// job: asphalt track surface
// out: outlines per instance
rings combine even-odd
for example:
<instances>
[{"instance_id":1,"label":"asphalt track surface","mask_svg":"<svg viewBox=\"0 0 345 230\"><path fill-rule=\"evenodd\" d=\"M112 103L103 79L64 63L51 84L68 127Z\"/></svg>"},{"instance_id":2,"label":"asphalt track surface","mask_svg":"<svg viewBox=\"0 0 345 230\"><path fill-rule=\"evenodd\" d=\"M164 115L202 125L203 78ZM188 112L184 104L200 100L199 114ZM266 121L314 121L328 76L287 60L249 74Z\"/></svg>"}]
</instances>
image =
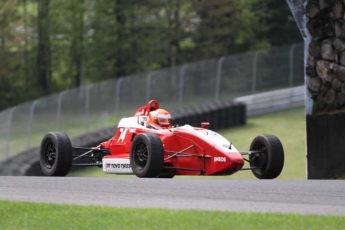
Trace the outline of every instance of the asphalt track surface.
<instances>
[{"instance_id":1,"label":"asphalt track surface","mask_svg":"<svg viewBox=\"0 0 345 230\"><path fill-rule=\"evenodd\" d=\"M59 178L45 177L0 177L0 200L58 203L65 204L93 205L120 207L179 209L212 210L256 212L291 213L331 215L345 215L345 181L335 180L299 180L295 181L285 180L234 180L218 178L214 179L185 178L179 179L150 179L128 178L117 178L94 178L72 177Z\"/></svg>"}]
</instances>

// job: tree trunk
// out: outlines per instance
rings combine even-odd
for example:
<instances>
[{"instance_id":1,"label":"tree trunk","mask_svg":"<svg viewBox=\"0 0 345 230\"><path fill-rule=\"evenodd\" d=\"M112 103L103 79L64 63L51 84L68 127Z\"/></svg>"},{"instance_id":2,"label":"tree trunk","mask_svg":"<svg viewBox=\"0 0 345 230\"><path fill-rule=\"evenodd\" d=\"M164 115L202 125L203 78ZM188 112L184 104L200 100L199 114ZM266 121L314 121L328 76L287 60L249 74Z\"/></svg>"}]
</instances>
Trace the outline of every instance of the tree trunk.
<instances>
[{"instance_id":1,"label":"tree trunk","mask_svg":"<svg viewBox=\"0 0 345 230\"><path fill-rule=\"evenodd\" d=\"M24 27L25 31L24 48L24 57L25 67L24 65L25 71L25 90L28 90L29 72L28 52L28 33L27 16L27 0L23 0L24 14Z\"/></svg>"},{"instance_id":2,"label":"tree trunk","mask_svg":"<svg viewBox=\"0 0 345 230\"><path fill-rule=\"evenodd\" d=\"M49 0L38 0L38 40L37 63L37 72L38 82L41 89L44 94L49 94L51 91L50 87L51 69L51 52L50 48L49 27Z\"/></svg>"},{"instance_id":3,"label":"tree trunk","mask_svg":"<svg viewBox=\"0 0 345 230\"><path fill-rule=\"evenodd\" d=\"M0 49L4 49L5 47L5 36L6 30L5 32L6 23L7 19L6 21L7 15L5 14L4 13L3 18L0 22L3 22L1 23L0 24Z\"/></svg>"},{"instance_id":4,"label":"tree trunk","mask_svg":"<svg viewBox=\"0 0 345 230\"><path fill-rule=\"evenodd\" d=\"M115 76L119 77L128 75L126 67L131 60L127 60L128 53L124 45L126 43L131 41L128 41L129 37L129 32L128 34L129 29L127 25L128 25L129 21L128 16L127 10L128 12L128 7L130 6L132 1L124 0L117 0L116 3L115 10L114 10L116 22L116 32L115 36L117 37L115 47L115 52L114 56L116 61L115 60L116 65Z\"/></svg>"},{"instance_id":5,"label":"tree trunk","mask_svg":"<svg viewBox=\"0 0 345 230\"><path fill-rule=\"evenodd\" d=\"M81 84L83 76L83 71L84 65L83 67L84 53L84 10L85 12L84 5L84 0L79 0L78 2L74 2L74 8L75 14L72 16L74 17L73 24L73 34L72 41L71 54L73 61L75 85L75 87L79 87Z\"/></svg>"}]
</instances>

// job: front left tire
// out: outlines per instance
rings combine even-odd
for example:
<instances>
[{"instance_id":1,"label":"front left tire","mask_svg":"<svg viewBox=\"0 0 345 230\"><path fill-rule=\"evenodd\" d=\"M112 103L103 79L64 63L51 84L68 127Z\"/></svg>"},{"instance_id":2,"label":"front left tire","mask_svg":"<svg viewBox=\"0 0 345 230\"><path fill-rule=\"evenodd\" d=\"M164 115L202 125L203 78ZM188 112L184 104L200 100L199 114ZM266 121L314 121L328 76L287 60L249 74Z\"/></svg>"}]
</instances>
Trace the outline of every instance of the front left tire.
<instances>
[{"instance_id":1,"label":"front left tire","mask_svg":"<svg viewBox=\"0 0 345 230\"><path fill-rule=\"evenodd\" d=\"M40 163L41 169L44 175L49 176L63 176L67 175L70 170L72 162L72 147L71 142L69 138L66 134L58 132L50 132L44 136L41 143L40 152Z\"/></svg>"},{"instance_id":2,"label":"front left tire","mask_svg":"<svg viewBox=\"0 0 345 230\"><path fill-rule=\"evenodd\" d=\"M136 136L133 140L130 152L130 161L133 172L137 177L144 178L150 178L157 177L162 172L164 160L164 151L163 144L161 140L157 135L150 133L141 133Z\"/></svg>"}]
</instances>

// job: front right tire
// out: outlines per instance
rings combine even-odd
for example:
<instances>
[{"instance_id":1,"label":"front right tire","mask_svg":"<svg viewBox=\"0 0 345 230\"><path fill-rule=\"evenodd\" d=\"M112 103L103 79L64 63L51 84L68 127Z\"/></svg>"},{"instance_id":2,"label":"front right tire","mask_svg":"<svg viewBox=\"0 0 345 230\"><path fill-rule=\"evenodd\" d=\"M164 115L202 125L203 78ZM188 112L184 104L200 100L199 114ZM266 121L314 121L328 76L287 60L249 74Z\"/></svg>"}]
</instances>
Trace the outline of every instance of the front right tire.
<instances>
[{"instance_id":1,"label":"front right tire","mask_svg":"<svg viewBox=\"0 0 345 230\"><path fill-rule=\"evenodd\" d=\"M250 166L252 169L252 173L259 179L273 179L279 176L283 168L284 164L284 152L283 147L280 141L277 137L273 135L269 135L265 134L266 135L260 135L255 138L252 142L250 147L250 151L255 151L255 153L250 154L249 157Z\"/></svg>"}]
</instances>

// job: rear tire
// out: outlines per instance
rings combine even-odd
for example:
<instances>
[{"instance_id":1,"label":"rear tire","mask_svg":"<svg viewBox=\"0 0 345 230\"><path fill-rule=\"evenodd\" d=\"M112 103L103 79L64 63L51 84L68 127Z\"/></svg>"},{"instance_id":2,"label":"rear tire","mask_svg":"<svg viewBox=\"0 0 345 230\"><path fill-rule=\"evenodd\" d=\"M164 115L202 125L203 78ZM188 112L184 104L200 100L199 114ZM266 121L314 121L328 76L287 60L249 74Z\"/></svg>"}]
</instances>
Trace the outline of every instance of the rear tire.
<instances>
[{"instance_id":1,"label":"rear tire","mask_svg":"<svg viewBox=\"0 0 345 230\"><path fill-rule=\"evenodd\" d=\"M262 179L273 179L279 176L283 168L284 162L284 152L283 147L280 141L276 136L272 135L258 135L252 142L250 147L250 151L260 151L257 153L253 153L249 155L250 167L253 167L252 172L257 178Z\"/></svg>"},{"instance_id":2,"label":"rear tire","mask_svg":"<svg viewBox=\"0 0 345 230\"><path fill-rule=\"evenodd\" d=\"M163 145L161 139L157 135L150 133L141 133L141 134L136 135L132 143L130 154L130 161L133 172L137 177L144 178L148 178L157 177L162 171L164 160L164 150Z\"/></svg>"},{"instance_id":3,"label":"rear tire","mask_svg":"<svg viewBox=\"0 0 345 230\"><path fill-rule=\"evenodd\" d=\"M72 147L71 142L69 138L66 134L58 132L51 132L46 134L42 140L40 150L40 165L43 173L47 176L63 176L67 175L70 170L72 162Z\"/></svg>"}]
</instances>

